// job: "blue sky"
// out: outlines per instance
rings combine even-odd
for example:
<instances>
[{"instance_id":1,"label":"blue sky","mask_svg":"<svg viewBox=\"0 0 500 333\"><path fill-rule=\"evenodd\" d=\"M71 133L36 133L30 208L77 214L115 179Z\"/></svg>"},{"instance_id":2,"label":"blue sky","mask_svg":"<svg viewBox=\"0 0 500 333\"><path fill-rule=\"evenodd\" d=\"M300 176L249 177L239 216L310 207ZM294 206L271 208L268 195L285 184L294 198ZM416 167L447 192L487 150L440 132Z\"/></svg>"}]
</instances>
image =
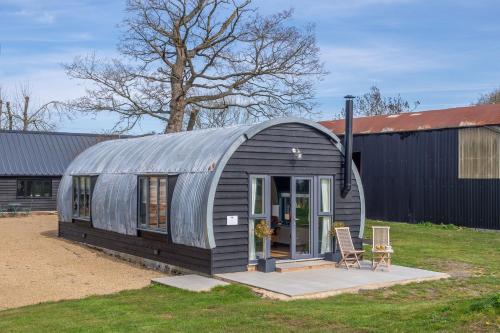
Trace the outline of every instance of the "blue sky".
<instances>
[{"instance_id":1,"label":"blue sky","mask_svg":"<svg viewBox=\"0 0 500 333\"><path fill-rule=\"evenodd\" d=\"M500 0L465 1L359 0L344 1L328 0L256 0L256 4L263 13L271 13L291 7L295 9L294 23L301 26L309 22L315 23L322 58L330 73L317 87L317 99L321 119L331 118L343 104L342 97L347 93L358 95L366 92L373 83L380 87L384 95L400 94L410 101L420 100L419 110L443 108L470 104L482 93L500 86ZM74 56L93 52L102 56L115 56L119 32L117 27L124 15L125 1L69 0L0 0L0 86L9 93L13 91L18 84L28 82L39 101L73 98L83 94L84 88L81 83L67 78L60 64L71 62ZM111 128L114 116L102 115L95 119L84 117L60 122L57 130L98 132ZM160 131L164 126L153 121L145 121L133 132Z\"/></svg>"}]
</instances>

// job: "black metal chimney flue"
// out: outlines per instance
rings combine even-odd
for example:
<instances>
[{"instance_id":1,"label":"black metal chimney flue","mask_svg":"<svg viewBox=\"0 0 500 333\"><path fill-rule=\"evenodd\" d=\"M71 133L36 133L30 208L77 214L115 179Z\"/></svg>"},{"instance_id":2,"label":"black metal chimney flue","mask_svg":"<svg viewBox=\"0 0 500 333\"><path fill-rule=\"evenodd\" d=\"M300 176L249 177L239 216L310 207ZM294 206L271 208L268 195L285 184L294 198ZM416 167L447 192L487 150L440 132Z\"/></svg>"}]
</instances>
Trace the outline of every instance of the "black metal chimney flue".
<instances>
[{"instance_id":1,"label":"black metal chimney flue","mask_svg":"<svg viewBox=\"0 0 500 333\"><path fill-rule=\"evenodd\" d=\"M342 197L346 197L351 190L352 166L352 157L353 135L352 131L353 113L353 102L354 96L348 95L344 97L346 99L345 112L345 122L344 145L344 182L343 187L341 193Z\"/></svg>"}]
</instances>

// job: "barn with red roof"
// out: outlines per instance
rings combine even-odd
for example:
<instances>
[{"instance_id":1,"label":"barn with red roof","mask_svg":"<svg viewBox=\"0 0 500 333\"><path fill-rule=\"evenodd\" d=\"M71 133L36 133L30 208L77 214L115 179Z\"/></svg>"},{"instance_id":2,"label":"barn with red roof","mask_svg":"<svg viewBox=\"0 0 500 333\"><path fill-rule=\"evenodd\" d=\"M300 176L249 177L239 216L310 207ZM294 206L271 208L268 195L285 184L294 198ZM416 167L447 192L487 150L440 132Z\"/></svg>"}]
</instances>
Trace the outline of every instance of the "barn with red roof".
<instances>
[{"instance_id":1,"label":"barn with red roof","mask_svg":"<svg viewBox=\"0 0 500 333\"><path fill-rule=\"evenodd\" d=\"M500 104L463 107L449 109L355 118L353 122L354 144L353 159L359 170L365 191L366 209L366 218L416 223L425 222L452 224L477 228L500 229ZM321 124L340 136L344 135L344 120L322 121Z\"/></svg>"}]
</instances>

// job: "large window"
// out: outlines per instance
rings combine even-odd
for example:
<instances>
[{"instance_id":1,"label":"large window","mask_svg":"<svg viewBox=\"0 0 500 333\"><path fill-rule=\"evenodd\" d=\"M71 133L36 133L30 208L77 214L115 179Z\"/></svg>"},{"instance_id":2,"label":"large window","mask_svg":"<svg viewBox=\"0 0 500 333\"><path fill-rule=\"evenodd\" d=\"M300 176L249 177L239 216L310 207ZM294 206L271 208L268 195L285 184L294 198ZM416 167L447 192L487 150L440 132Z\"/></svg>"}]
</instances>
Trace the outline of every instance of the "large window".
<instances>
[{"instance_id":1,"label":"large window","mask_svg":"<svg viewBox=\"0 0 500 333\"><path fill-rule=\"evenodd\" d=\"M331 228L333 220L333 177L325 177L321 176L319 179L319 209L318 213L319 233L319 253L322 254L332 251L332 243L329 235Z\"/></svg>"},{"instance_id":2,"label":"large window","mask_svg":"<svg viewBox=\"0 0 500 333\"><path fill-rule=\"evenodd\" d=\"M249 260L255 260L262 257L263 246L262 239L255 237L255 226L262 221L270 222L270 206L265 204L269 198L266 198L266 194L270 188L269 176L250 176L250 196L249 229Z\"/></svg>"},{"instance_id":3,"label":"large window","mask_svg":"<svg viewBox=\"0 0 500 333\"><path fill-rule=\"evenodd\" d=\"M92 180L91 176L73 176L73 216L79 218L90 219L91 215L92 185Z\"/></svg>"},{"instance_id":4,"label":"large window","mask_svg":"<svg viewBox=\"0 0 500 333\"><path fill-rule=\"evenodd\" d=\"M47 198L52 197L52 183L51 179L17 179L17 198Z\"/></svg>"},{"instance_id":5,"label":"large window","mask_svg":"<svg viewBox=\"0 0 500 333\"><path fill-rule=\"evenodd\" d=\"M167 204L168 183L166 177L151 176L149 177L141 176L139 179L139 196L138 200L139 204L138 211L138 228L140 229L166 233L168 221L167 216L168 209Z\"/></svg>"}]
</instances>

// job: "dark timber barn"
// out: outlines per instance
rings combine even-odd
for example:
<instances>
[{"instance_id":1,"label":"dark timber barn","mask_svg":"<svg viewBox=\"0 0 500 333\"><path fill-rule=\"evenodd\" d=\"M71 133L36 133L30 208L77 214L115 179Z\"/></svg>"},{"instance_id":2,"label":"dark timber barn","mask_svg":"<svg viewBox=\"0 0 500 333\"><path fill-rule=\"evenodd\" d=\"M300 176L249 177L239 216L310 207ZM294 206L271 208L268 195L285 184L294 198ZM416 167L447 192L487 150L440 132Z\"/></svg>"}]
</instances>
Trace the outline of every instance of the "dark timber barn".
<instances>
[{"instance_id":1,"label":"dark timber barn","mask_svg":"<svg viewBox=\"0 0 500 333\"><path fill-rule=\"evenodd\" d=\"M56 197L60 180L65 170L73 159L81 152L89 147L111 137L92 134L84 134L49 132L23 131L0 131L0 207L1 211L17 210L56 211Z\"/></svg>"},{"instance_id":2,"label":"dark timber barn","mask_svg":"<svg viewBox=\"0 0 500 333\"><path fill-rule=\"evenodd\" d=\"M62 237L109 249L134 255L209 274L247 270L262 254L262 248L254 237L254 225L261 220L267 221L276 232L267 249L277 259L321 258L332 249L327 234L334 219L350 226L355 246L361 248L364 220L364 203L362 186L356 168L349 173L352 184L351 191L343 198L341 194L342 181L343 149L337 137L327 129L313 122L297 119L280 119L258 124L151 136L103 142L88 149L77 157L66 170L58 192L59 233Z\"/></svg>"},{"instance_id":3,"label":"dark timber barn","mask_svg":"<svg viewBox=\"0 0 500 333\"><path fill-rule=\"evenodd\" d=\"M366 198L367 218L415 223L422 222L444 223L477 228L500 229L500 104L482 106L476 106L384 116L365 117L354 119L353 128L354 133L353 160L358 166L363 182ZM339 136L344 134L344 120L321 122Z\"/></svg>"}]
</instances>

